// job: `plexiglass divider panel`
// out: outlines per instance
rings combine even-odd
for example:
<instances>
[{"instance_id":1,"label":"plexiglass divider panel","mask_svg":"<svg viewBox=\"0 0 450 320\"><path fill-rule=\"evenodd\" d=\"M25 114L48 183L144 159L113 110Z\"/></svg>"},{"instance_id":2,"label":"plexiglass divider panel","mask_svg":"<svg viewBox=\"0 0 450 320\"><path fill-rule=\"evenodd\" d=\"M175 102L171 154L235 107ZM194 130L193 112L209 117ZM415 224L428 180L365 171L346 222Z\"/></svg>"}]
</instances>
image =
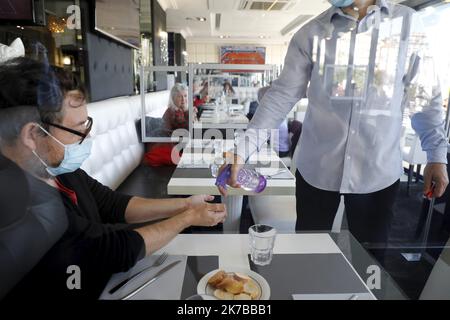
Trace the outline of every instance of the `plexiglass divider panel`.
<instances>
[{"instance_id":1,"label":"plexiglass divider panel","mask_svg":"<svg viewBox=\"0 0 450 320\"><path fill-rule=\"evenodd\" d=\"M251 103L257 103L257 97L259 89L269 85L276 78L276 66L271 65L194 64L190 65L189 81L192 85L190 91L190 95L193 101L192 110L195 110L197 117L192 118L190 135L197 138L202 137L212 137L233 138L236 131L242 130L246 130L249 122L248 116Z\"/></svg>"},{"instance_id":2,"label":"plexiglass divider panel","mask_svg":"<svg viewBox=\"0 0 450 320\"><path fill-rule=\"evenodd\" d=\"M202 138L205 133L203 129L208 130L245 130L249 122L248 115L250 102L257 102L257 94L259 89L270 84L275 79L276 73L276 65L235 65L213 64L190 64L186 66L141 66L140 73L140 86L142 110L141 127L142 142L147 143L175 143L194 137L194 130L198 130L202 136L195 136ZM155 72L166 72L168 76L168 90L156 92L147 92L149 75ZM176 73L182 73L186 74L187 83L176 83Z\"/></svg>"},{"instance_id":3,"label":"plexiglass divider panel","mask_svg":"<svg viewBox=\"0 0 450 320\"><path fill-rule=\"evenodd\" d=\"M185 73L187 78L189 66L155 66L147 67L141 66L140 77L142 79L141 84L141 129L142 141L145 143L175 143L189 138L189 123L191 122L189 113L190 105L188 96L189 88L187 83L175 83L176 73ZM155 72L167 72L167 90L154 92L146 92L148 75Z\"/></svg>"}]
</instances>

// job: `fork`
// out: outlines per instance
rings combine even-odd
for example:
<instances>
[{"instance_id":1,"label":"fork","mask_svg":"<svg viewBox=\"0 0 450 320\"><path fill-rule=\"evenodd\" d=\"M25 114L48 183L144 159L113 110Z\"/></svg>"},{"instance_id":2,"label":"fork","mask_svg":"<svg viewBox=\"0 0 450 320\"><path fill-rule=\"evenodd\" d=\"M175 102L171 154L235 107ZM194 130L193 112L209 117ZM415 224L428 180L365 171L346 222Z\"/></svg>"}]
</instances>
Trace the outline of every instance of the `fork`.
<instances>
[{"instance_id":1,"label":"fork","mask_svg":"<svg viewBox=\"0 0 450 320\"><path fill-rule=\"evenodd\" d=\"M139 272L128 278L124 280L112 288L109 292L109 294L113 294L128 283L140 275L152 268L161 266L166 260L168 258L168 254L169 253L165 252L158 257L151 266L145 268Z\"/></svg>"}]
</instances>

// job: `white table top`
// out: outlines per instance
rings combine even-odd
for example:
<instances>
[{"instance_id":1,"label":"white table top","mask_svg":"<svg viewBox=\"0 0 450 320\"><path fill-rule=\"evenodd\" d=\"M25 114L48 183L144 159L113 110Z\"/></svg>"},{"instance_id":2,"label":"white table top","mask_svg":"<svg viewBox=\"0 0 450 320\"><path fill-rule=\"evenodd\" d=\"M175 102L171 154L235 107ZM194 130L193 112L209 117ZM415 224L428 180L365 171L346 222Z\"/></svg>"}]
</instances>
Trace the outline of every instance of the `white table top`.
<instances>
[{"instance_id":1,"label":"white table top","mask_svg":"<svg viewBox=\"0 0 450 320\"><path fill-rule=\"evenodd\" d=\"M200 119L193 125L194 129L246 129L249 121L243 111L244 105L234 104L230 106L230 110L234 111L233 115L228 115L224 107L220 107L220 111L214 106L205 106Z\"/></svg>"},{"instance_id":2,"label":"white table top","mask_svg":"<svg viewBox=\"0 0 450 320\"><path fill-rule=\"evenodd\" d=\"M248 234L180 234L162 249L155 253L156 256L164 252L168 253L170 257L191 256L218 256L219 266L220 269L229 270L237 269L244 270L251 270L248 257L250 252ZM284 254L317 255L339 255L347 265L347 276L351 275L359 284L360 287L367 289L366 293L369 299L376 299L353 267L345 257L336 244L327 233L316 233L314 234L278 234L275 242L274 253L280 255ZM150 298L164 288L158 287L158 284L173 285L169 278L167 278L147 288L138 298L143 299ZM108 298L106 291L114 285L113 281L106 286L103 298ZM178 276L179 280L182 281L180 277L184 272L179 270L177 274L172 274L172 278ZM330 270L327 270L327 266L323 265L324 271L331 272L335 271L332 266L329 266ZM137 270L131 270L128 274L134 274ZM142 279L136 283L138 284L142 283ZM114 283L118 283L117 276ZM165 291L171 291L167 287ZM172 292L169 296L176 294ZM127 288L126 292L131 291ZM320 282L320 279L314 280ZM176 295L180 294L179 290Z\"/></svg>"},{"instance_id":3,"label":"white table top","mask_svg":"<svg viewBox=\"0 0 450 320\"><path fill-rule=\"evenodd\" d=\"M223 124L232 123L237 124L239 123L244 124L248 124L249 122L248 118L242 113L238 112L231 115L228 115L228 114L224 112L220 112L218 117L216 119L216 113L214 112L204 112L200 118L200 122L205 123L210 123Z\"/></svg>"},{"instance_id":4,"label":"white table top","mask_svg":"<svg viewBox=\"0 0 450 320\"><path fill-rule=\"evenodd\" d=\"M221 112L219 117L217 119L213 113L202 114L201 118L193 124L194 129L247 129L249 121L247 117L242 113L237 113L233 116L229 116L225 113Z\"/></svg>"},{"instance_id":5,"label":"white table top","mask_svg":"<svg viewBox=\"0 0 450 320\"><path fill-rule=\"evenodd\" d=\"M215 185L215 179L211 174L209 167L213 160L213 156L211 152L200 152L199 149L189 151L189 145L185 150L178 166L168 184L168 194L173 195L193 195L200 194L221 195ZM266 189L258 195L295 195L295 178L289 171L274 151L270 149L263 149L249 158L249 163L254 163L257 169L263 165L271 168L275 171L282 170L286 170L285 174L279 178L275 179L268 179ZM254 195L254 193L239 189L229 188L229 195ZM200 140L194 140L190 144L201 146ZM233 145L233 141L228 140L226 145ZM225 150L230 149L226 147Z\"/></svg>"},{"instance_id":6,"label":"white table top","mask_svg":"<svg viewBox=\"0 0 450 320\"><path fill-rule=\"evenodd\" d=\"M229 129L242 130L246 130L248 126L248 123L205 123L198 121L193 123L193 128L196 129Z\"/></svg>"},{"instance_id":7,"label":"white table top","mask_svg":"<svg viewBox=\"0 0 450 320\"><path fill-rule=\"evenodd\" d=\"M235 110L244 110L244 105L240 104L231 104L230 107L230 109ZM207 104L200 106L205 110L214 110L216 109L216 105L214 104ZM220 106L220 108L225 108L222 106Z\"/></svg>"},{"instance_id":8,"label":"white table top","mask_svg":"<svg viewBox=\"0 0 450 320\"><path fill-rule=\"evenodd\" d=\"M160 250L159 253L166 252L172 255L204 256L213 255L218 255L220 268L225 269L228 267L249 269L249 264L247 256L250 252L248 234L180 234L171 242L165 247ZM274 250L274 254L291 254L298 253L302 254L327 253L341 253L341 251L328 234L278 234L276 240Z\"/></svg>"}]
</instances>

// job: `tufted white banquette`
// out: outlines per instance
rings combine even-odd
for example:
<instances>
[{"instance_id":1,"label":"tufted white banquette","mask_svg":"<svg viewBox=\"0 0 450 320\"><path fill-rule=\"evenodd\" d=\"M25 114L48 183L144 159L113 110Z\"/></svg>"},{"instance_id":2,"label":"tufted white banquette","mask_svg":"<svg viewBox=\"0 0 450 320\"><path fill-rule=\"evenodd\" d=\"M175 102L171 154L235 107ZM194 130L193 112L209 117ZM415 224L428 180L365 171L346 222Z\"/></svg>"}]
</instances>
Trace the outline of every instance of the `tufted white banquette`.
<instances>
[{"instance_id":1,"label":"tufted white banquette","mask_svg":"<svg viewBox=\"0 0 450 320\"><path fill-rule=\"evenodd\" d=\"M141 101L141 96L133 96L129 97L121 97L88 104L88 112L94 121L91 133L93 140L93 146L91 156L85 162L82 167L89 175L103 184L115 190L131 173L139 164L142 159L144 151L144 146L141 141L136 128L136 122L141 119L142 114ZM169 90L147 94L145 98L146 102L146 113L151 116L162 117L169 101Z\"/></svg>"}]
</instances>

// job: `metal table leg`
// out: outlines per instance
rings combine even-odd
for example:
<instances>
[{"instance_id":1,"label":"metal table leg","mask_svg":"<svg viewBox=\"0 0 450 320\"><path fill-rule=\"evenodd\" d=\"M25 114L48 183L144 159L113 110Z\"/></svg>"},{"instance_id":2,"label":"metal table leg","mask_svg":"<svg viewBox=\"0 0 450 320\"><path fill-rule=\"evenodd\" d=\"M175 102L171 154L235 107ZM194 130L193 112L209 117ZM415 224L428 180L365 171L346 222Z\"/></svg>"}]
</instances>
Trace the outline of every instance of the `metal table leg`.
<instances>
[{"instance_id":1,"label":"metal table leg","mask_svg":"<svg viewBox=\"0 0 450 320\"><path fill-rule=\"evenodd\" d=\"M423 256L426 260L430 261L431 256L430 258L427 254L426 251L426 246L428 241L432 218L434 210L434 208L435 198L433 197L430 201L428 210L427 217L423 232L423 235L420 248L420 252L418 253L402 253L402 255L407 261L414 262L420 261Z\"/></svg>"},{"instance_id":2,"label":"metal table leg","mask_svg":"<svg viewBox=\"0 0 450 320\"><path fill-rule=\"evenodd\" d=\"M409 166L408 176L407 187L406 192L408 197L410 194L410 183L411 185L414 170L414 166L412 165Z\"/></svg>"},{"instance_id":3,"label":"metal table leg","mask_svg":"<svg viewBox=\"0 0 450 320\"><path fill-rule=\"evenodd\" d=\"M417 170L415 176L416 174L415 178L415 182L418 183L420 179L421 165L419 165L421 164L417 165Z\"/></svg>"},{"instance_id":4,"label":"metal table leg","mask_svg":"<svg viewBox=\"0 0 450 320\"><path fill-rule=\"evenodd\" d=\"M243 202L243 196L228 196L226 197L222 197L222 201L226 206L228 215L223 225L223 229L225 233L239 233L240 229L240 224Z\"/></svg>"}]
</instances>

